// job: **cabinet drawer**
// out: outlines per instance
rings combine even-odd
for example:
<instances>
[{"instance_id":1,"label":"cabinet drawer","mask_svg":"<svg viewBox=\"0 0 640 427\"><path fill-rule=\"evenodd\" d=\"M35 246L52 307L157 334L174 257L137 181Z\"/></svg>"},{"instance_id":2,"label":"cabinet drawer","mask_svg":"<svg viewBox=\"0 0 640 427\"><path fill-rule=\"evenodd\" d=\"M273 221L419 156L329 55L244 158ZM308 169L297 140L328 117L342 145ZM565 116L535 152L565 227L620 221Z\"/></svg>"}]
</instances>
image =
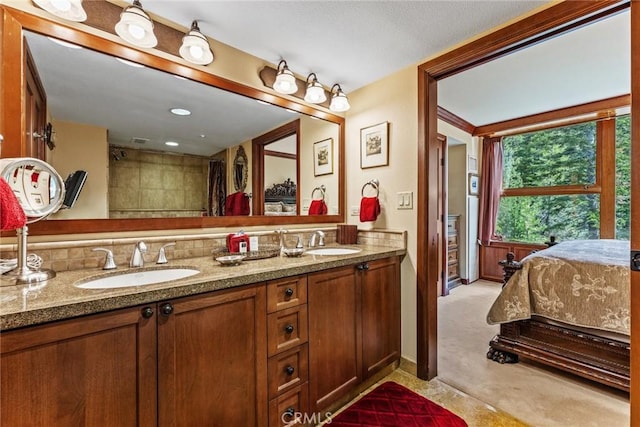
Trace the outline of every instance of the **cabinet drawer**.
<instances>
[{"instance_id":1,"label":"cabinet drawer","mask_svg":"<svg viewBox=\"0 0 640 427\"><path fill-rule=\"evenodd\" d=\"M302 425L306 413L308 420L308 383L305 383L274 399L269 402L269 427L274 427Z\"/></svg>"},{"instance_id":2,"label":"cabinet drawer","mask_svg":"<svg viewBox=\"0 0 640 427\"><path fill-rule=\"evenodd\" d=\"M267 319L268 356L272 356L286 350L307 342L308 338L308 328L307 305L305 304L300 306L295 307L268 314Z\"/></svg>"},{"instance_id":3,"label":"cabinet drawer","mask_svg":"<svg viewBox=\"0 0 640 427\"><path fill-rule=\"evenodd\" d=\"M458 236L456 235L449 235L447 239L447 245L449 248L458 246Z\"/></svg>"},{"instance_id":4,"label":"cabinet drawer","mask_svg":"<svg viewBox=\"0 0 640 427\"><path fill-rule=\"evenodd\" d=\"M448 225L447 230L448 228L448 233L456 233L457 231L457 219L448 219Z\"/></svg>"},{"instance_id":5,"label":"cabinet drawer","mask_svg":"<svg viewBox=\"0 0 640 427\"><path fill-rule=\"evenodd\" d=\"M267 312L269 313L307 303L307 275L287 278L268 282L267 287Z\"/></svg>"},{"instance_id":6,"label":"cabinet drawer","mask_svg":"<svg viewBox=\"0 0 640 427\"><path fill-rule=\"evenodd\" d=\"M453 251L449 251L447 255L448 264L449 263L458 262L458 251L456 250Z\"/></svg>"},{"instance_id":7,"label":"cabinet drawer","mask_svg":"<svg viewBox=\"0 0 640 427\"><path fill-rule=\"evenodd\" d=\"M271 357L268 362L268 381L269 397L272 398L300 384L307 382L308 378L308 345L305 344L301 346Z\"/></svg>"},{"instance_id":8,"label":"cabinet drawer","mask_svg":"<svg viewBox=\"0 0 640 427\"><path fill-rule=\"evenodd\" d=\"M448 279L455 278L459 276L459 266L457 263L448 266Z\"/></svg>"}]
</instances>

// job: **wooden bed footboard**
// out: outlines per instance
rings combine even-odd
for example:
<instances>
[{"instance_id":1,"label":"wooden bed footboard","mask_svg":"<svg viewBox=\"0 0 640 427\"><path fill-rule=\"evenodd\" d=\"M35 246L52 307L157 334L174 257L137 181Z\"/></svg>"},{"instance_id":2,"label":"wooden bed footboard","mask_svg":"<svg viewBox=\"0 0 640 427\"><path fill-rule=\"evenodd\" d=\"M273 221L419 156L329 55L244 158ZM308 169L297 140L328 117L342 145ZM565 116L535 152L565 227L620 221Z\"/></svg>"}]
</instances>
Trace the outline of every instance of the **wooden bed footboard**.
<instances>
[{"instance_id":1,"label":"wooden bed footboard","mask_svg":"<svg viewBox=\"0 0 640 427\"><path fill-rule=\"evenodd\" d=\"M630 382L630 343L587 333L535 318L501 324L500 333L491 340L487 357L501 363L515 363L521 358L539 362L624 391L629 392ZM504 269L504 284L521 267L520 263L514 261L513 253L509 253L506 261L500 261Z\"/></svg>"}]
</instances>

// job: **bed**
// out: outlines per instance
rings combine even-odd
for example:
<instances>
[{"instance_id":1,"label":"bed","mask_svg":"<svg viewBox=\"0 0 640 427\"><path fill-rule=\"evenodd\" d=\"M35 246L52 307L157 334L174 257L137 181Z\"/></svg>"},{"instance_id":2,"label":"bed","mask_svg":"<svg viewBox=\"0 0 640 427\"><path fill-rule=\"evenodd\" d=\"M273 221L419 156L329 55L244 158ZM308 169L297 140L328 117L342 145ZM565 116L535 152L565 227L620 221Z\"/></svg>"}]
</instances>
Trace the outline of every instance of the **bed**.
<instances>
[{"instance_id":1,"label":"bed","mask_svg":"<svg viewBox=\"0 0 640 427\"><path fill-rule=\"evenodd\" d=\"M502 363L517 362L519 357L549 365L629 392L630 322L630 296L629 241L601 239L568 241L531 254L519 262L515 262L511 253L506 261L501 261L505 272L503 289L487 314L488 324L500 324L500 333L491 340L487 357Z\"/></svg>"},{"instance_id":2,"label":"bed","mask_svg":"<svg viewBox=\"0 0 640 427\"><path fill-rule=\"evenodd\" d=\"M271 216L293 216L297 215L297 190L296 185L291 179L287 179L283 182L274 184L269 188L265 189L264 198L264 215Z\"/></svg>"}]
</instances>

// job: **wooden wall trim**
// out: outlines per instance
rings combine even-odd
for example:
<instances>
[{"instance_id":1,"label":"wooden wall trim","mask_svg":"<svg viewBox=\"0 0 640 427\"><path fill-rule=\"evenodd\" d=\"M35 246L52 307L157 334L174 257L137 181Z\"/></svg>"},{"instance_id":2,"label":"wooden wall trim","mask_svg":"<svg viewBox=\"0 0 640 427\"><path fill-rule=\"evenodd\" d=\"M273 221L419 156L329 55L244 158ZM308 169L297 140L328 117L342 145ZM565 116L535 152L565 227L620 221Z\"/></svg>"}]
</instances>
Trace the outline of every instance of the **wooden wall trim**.
<instances>
[{"instance_id":1,"label":"wooden wall trim","mask_svg":"<svg viewBox=\"0 0 640 427\"><path fill-rule=\"evenodd\" d=\"M418 234L416 272L417 302L417 368L419 379L430 379L437 375L437 268L434 276L433 271L434 258L437 265L437 243L435 239L437 214L431 212L437 203L438 184L425 171L438 169L429 167L436 154L430 150L430 142L436 140L437 132L437 80L457 73L517 50L570 30L628 7L628 2L607 0L590 2L571 0L555 4L539 12L437 57L418 66L418 215ZM640 120L640 97L636 97L636 120ZM635 177L636 185L640 186L640 178ZM636 231L640 236L640 223ZM638 295L638 307L640 307L640 295ZM635 17L640 17L639 12L635 12ZM635 137L640 134L640 126ZM640 142L636 145L640 152ZM637 363L640 367L640 356Z\"/></svg>"},{"instance_id":2,"label":"wooden wall trim","mask_svg":"<svg viewBox=\"0 0 640 427\"><path fill-rule=\"evenodd\" d=\"M538 130L561 126L565 126L570 123L561 120L577 117L577 116L625 107L631 105L631 96L628 94L601 100L582 104L570 107L558 109L547 112L536 114L480 126L476 127L473 136L487 136L499 132L504 132L514 130L508 134L515 134L524 132L521 128L544 124L534 129L528 129L525 131ZM596 116L581 120L582 122L594 120ZM558 123L550 123L545 126L544 122L558 121Z\"/></svg>"},{"instance_id":3,"label":"wooden wall trim","mask_svg":"<svg viewBox=\"0 0 640 427\"><path fill-rule=\"evenodd\" d=\"M638 159L640 155L640 0L632 0L631 5L631 92L632 96L631 113L631 148L632 158ZM630 380L631 388L630 394L631 420L631 426L640 426L640 333L631 333L631 376ZM631 296L631 331L640 331L640 272L632 271L630 276ZM631 180L631 218L640 218L640 172L632 167ZM640 250L640 221L631 221L631 249ZM635 165L639 165L636 160Z\"/></svg>"},{"instance_id":4,"label":"wooden wall trim","mask_svg":"<svg viewBox=\"0 0 640 427\"><path fill-rule=\"evenodd\" d=\"M439 106L438 105L437 110L438 118L443 121L450 124L455 127L468 133L474 135L476 127L462 118Z\"/></svg>"}]
</instances>

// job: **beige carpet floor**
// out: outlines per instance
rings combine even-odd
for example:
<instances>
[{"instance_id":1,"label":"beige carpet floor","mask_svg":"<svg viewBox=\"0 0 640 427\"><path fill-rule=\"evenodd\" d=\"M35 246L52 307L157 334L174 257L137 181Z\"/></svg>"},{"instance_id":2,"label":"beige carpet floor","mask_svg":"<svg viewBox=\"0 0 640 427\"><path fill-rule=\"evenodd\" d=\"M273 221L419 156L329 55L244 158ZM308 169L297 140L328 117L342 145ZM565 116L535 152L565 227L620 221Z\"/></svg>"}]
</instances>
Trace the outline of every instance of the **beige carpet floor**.
<instances>
[{"instance_id":1,"label":"beige carpet floor","mask_svg":"<svg viewBox=\"0 0 640 427\"><path fill-rule=\"evenodd\" d=\"M532 426L549 427L553 426L570 427L628 427L630 406L627 394L553 369L524 362L502 365L486 358L489 340L498 332L499 327L488 325L485 320L486 314L501 289L500 283L478 281L471 284L453 289L449 296L438 298L438 379L511 415Z\"/></svg>"}]
</instances>

